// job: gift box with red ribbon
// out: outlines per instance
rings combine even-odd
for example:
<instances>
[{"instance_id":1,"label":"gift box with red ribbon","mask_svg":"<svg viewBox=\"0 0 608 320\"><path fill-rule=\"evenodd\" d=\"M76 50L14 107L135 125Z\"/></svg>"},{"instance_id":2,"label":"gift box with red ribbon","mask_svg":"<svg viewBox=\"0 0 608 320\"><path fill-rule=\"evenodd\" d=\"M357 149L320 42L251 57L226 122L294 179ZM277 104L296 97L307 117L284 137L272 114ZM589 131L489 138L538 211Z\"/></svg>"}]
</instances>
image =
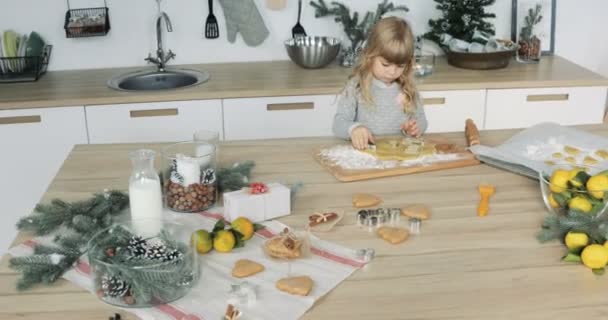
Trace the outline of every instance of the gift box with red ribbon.
<instances>
[{"instance_id":1,"label":"gift box with red ribbon","mask_svg":"<svg viewBox=\"0 0 608 320\"><path fill-rule=\"evenodd\" d=\"M244 188L238 191L228 192L223 194L224 208L224 214L225 218L231 221L239 217L246 217L253 222L259 222L291 214L290 199L290 189L279 183L271 183L267 184L257 183L252 183L249 188Z\"/></svg>"}]
</instances>

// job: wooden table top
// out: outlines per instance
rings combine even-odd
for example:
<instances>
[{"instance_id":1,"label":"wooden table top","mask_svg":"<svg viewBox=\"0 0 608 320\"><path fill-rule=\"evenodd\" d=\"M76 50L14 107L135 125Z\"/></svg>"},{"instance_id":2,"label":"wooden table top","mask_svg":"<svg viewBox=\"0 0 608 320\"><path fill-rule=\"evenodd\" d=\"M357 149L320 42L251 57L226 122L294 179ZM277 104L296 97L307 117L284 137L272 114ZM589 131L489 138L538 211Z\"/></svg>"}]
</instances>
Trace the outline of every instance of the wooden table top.
<instances>
[{"instance_id":1,"label":"wooden table top","mask_svg":"<svg viewBox=\"0 0 608 320\"><path fill-rule=\"evenodd\" d=\"M368 265L355 273L318 302L302 319L579 319L604 318L608 313L608 276L597 277L584 267L560 262L564 249L560 243L539 244L535 238L546 210L542 201L537 181L484 165L350 183L340 183L314 161L311 153L320 146L337 143L333 138L311 138L231 142L222 145L220 155L223 164L250 159L256 161L252 179L258 181L304 182L304 188L297 194L293 214L279 220L289 225L300 225L315 208L343 208L348 214L331 233L318 234L324 239L353 248L373 247L377 257ZM116 311L89 293L62 279L52 286L38 286L33 290L17 293L14 285L19 274L8 268L8 257L4 256L0 265L0 319L66 319L93 320L106 319ZM127 152L142 147L159 150L160 144L117 144L113 145L79 145L72 151L43 197L42 202L58 197L67 200L83 199L106 188L126 189L131 168ZM369 192L381 196L386 206L392 207L424 202L432 207L433 219L423 222L421 234L400 245L390 245L356 226L350 197L357 192ZM489 216L482 218L476 216L478 196L476 188L479 183L492 183L498 190L491 200ZM513 135L516 130L481 131L481 140L488 145L497 145ZM581 128L608 137L608 127L599 125ZM464 143L463 134L441 134L453 142ZM15 241L20 242L32 236L21 232ZM132 315L122 311L123 319L133 319Z\"/></svg>"},{"instance_id":2,"label":"wooden table top","mask_svg":"<svg viewBox=\"0 0 608 320\"><path fill-rule=\"evenodd\" d=\"M111 77L150 67L103 69L47 72L39 81L31 83L0 84L0 110L52 107L152 102L233 98L336 94L341 90L351 70L335 65L315 70L302 69L290 61L273 61L269 62L253 62L210 64L175 66L210 72L210 81L195 87L176 90L148 92L122 92L109 89L106 84ZM542 57L540 64L523 64L512 61L506 69L484 71L460 69L448 65L445 57L438 57L434 72L431 76L417 80L419 89L427 91L449 90L489 89L588 86L608 86L608 79L601 76L558 56Z\"/></svg>"}]
</instances>

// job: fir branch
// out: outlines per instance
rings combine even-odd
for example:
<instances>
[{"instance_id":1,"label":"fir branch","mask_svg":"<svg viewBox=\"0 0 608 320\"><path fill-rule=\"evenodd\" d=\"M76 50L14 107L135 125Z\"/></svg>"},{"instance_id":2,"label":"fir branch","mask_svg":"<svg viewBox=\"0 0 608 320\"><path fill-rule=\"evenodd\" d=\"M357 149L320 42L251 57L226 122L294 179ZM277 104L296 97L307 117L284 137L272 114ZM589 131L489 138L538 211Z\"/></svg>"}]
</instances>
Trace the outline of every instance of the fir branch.
<instances>
[{"instance_id":1,"label":"fir branch","mask_svg":"<svg viewBox=\"0 0 608 320\"><path fill-rule=\"evenodd\" d=\"M220 168L217 172L218 187L220 192L224 192L238 190L248 185L250 180L251 172L256 163L252 161L243 161L245 162L235 163L231 167L225 168Z\"/></svg>"},{"instance_id":2,"label":"fir branch","mask_svg":"<svg viewBox=\"0 0 608 320\"><path fill-rule=\"evenodd\" d=\"M588 235L592 243L597 243L602 244L607 240L608 234L608 216L600 216L596 214L585 213L575 210L571 210L563 215L558 215L554 214L546 217L543 222L541 231L537 235L538 242L546 242L554 240L558 240L562 241L567 233L571 231L584 233Z\"/></svg>"},{"instance_id":3,"label":"fir branch","mask_svg":"<svg viewBox=\"0 0 608 320\"><path fill-rule=\"evenodd\" d=\"M32 231L39 235L49 234L63 227L67 228L67 235L59 235L54 238L55 246L37 244L34 248L34 255L22 257L14 257L10 259L10 267L21 272L21 277L17 282L17 289L22 290L27 289L38 283L51 283L55 281L71 268L81 255L85 252L88 238L95 233L110 225L113 216L120 214L128 205L128 197L125 193L118 191L108 191L103 193L95 194L91 199L69 203L59 199L52 200L50 204L39 204L32 215L22 218L17 225L17 229Z\"/></svg>"},{"instance_id":4,"label":"fir branch","mask_svg":"<svg viewBox=\"0 0 608 320\"><path fill-rule=\"evenodd\" d=\"M343 30L351 43L351 47L354 51L365 39L369 31L386 13L399 11L408 12L409 8L404 5L395 6L392 2L385 0L378 4L375 12L367 12L359 22L359 12L354 12L351 17L350 9L345 5L336 1L332 1L329 7L324 0L318 0L318 2L312 1L309 3L315 10L315 17L320 18L330 16L334 16L334 20L343 25Z\"/></svg>"},{"instance_id":5,"label":"fir branch","mask_svg":"<svg viewBox=\"0 0 608 320\"><path fill-rule=\"evenodd\" d=\"M110 191L100 194L95 194L93 198L72 203L68 203L59 199L52 200L50 204L38 204L35 209L34 213L19 220L17 224L18 229L24 231L32 231L39 235L45 235L57 230L60 226L73 227L73 217L80 215L95 218L99 218L103 216L114 216L119 214L127 207L129 202L127 194L119 191ZM78 230L91 234L96 230L94 229Z\"/></svg>"}]
</instances>

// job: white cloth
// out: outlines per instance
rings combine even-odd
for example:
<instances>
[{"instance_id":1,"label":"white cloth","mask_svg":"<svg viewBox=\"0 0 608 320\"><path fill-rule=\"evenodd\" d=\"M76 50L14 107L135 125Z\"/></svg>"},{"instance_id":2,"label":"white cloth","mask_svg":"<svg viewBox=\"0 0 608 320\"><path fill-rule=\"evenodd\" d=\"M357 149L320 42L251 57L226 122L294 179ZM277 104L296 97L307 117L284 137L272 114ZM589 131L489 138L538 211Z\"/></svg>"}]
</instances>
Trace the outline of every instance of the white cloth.
<instances>
[{"instance_id":1,"label":"white cloth","mask_svg":"<svg viewBox=\"0 0 608 320\"><path fill-rule=\"evenodd\" d=\"M266 257L262 249L263 242L272 234L277 234L287 226L277 221L264 222L266 229L258 231L254 237L247 241L245 247L235 249L230 253L211 252L205 255L200 255L201 279L185 297L168 304L147 308L131 308L123 310L133 313L142 319L192 320L213 319L223 319L231 286L246 281L256 286L257 302L250 307L245 305L236 307L244 313L240 320L260 319L269 320L279 320L298 319L321 297L326 294L366 263L357 259L354 250L330 243L311 236L311 255L291 262L289 267L286 262L278 262ZM195 214L181 214L165 211L165 216L194 228L211 230L221 214L221 209L217 208L210 212ZM288 294L278 290L275 285L278 280L286 276L309 275L315 283L310 294L305 297ZM89 291L94 292L87 258L83 256L76 266L65 274L64 278ZM265 271L244 279L239 279L231 277L231 270L236 260L245 258L250 259L265 265ZM48 243L52 237L32 239L10 249L9 253L14 256L22 256L31 254L33 245L37 242Z\"/></svg>"}]
</instances>

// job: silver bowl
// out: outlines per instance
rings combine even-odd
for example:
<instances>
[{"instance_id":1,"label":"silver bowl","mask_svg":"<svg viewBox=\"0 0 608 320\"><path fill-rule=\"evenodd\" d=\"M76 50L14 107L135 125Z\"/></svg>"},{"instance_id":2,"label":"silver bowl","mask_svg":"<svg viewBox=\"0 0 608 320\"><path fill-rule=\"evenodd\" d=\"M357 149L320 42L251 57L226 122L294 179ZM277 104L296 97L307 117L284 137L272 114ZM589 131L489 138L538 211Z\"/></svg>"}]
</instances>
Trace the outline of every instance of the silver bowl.
<instances>
[{"instance_id":1,"label":"silver bowl","mask_svg":"<svg viewBox=\"0 0 608 320\"><path fill-rule=\"evenodd\" d=\"M298 65L304 68L311 69L321 68L332 62L336 57L339 52L341 44L338 39L330 37L297 37L285 41L285 46L290 59Z\"/></svg>"}]
</instances>

